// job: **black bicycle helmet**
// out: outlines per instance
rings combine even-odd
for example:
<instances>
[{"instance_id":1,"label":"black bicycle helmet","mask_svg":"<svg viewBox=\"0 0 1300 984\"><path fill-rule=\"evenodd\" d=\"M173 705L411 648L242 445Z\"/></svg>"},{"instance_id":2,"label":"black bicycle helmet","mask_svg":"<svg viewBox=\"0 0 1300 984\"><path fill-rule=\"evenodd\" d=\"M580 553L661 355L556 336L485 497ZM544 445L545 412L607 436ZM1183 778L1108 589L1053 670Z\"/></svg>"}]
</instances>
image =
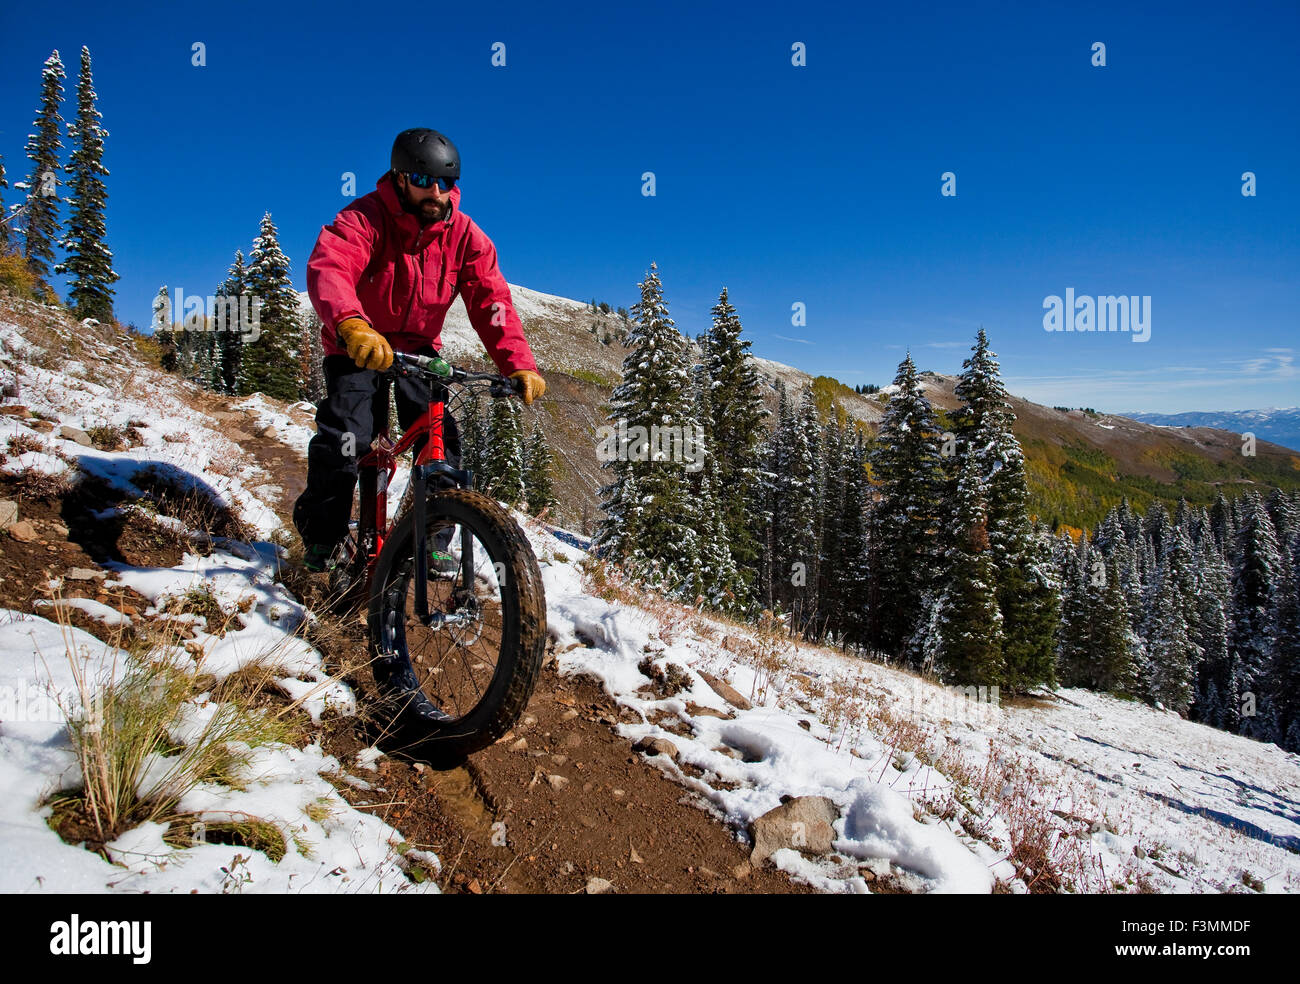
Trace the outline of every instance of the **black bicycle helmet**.
<instances>
[{"instance_id":1,"label":"black bicycle helmet","mask_svg":"<svg viewBox=\"0 0 1300 984\"><path fill-rule=\"evenodd\" d=\"M460 157L455 145L443 134L429 128L412 128L399 133L394 142L391 154L390 167L394 172L408 172L428 174L437 177L460 178Z\"/></svg>"}]
</instances>

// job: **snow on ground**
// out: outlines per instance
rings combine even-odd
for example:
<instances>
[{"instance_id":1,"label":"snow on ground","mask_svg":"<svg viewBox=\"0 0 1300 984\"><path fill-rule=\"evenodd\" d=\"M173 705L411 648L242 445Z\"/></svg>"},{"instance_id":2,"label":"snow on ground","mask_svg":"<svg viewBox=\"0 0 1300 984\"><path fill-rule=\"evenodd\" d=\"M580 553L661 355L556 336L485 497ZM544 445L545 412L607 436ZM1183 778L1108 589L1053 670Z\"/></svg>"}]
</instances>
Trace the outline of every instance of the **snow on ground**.
<instances>
[{"instance_id":1,"label":"snow on ground","mask_svg":"<svg viewBox=\"0 0 1300 984\"><path fill-rule=\"evenodd\" d=\"M0 450L14 437L33 440L46 449L11 457L0 468L9 475L30 468L54 475L72 475L71 461L86 473L106 480L112 487L134 495L143 491L132 482L139 470L152 466L183 484L201 488L217 503L235 510L258 536L267 537L281 525L274 511L251 491L266 482L266 474L249 460L237 443L224 436L211 417L190 407L182 390L195 390L179 379L138 364L121 366L122 376L97 382L96 374L79 361L64 362L56 369L42 368L21 357L33 348L16 325L0 321L0 349L20 356L14 363L22 404L54 424L54 430L47 433L36 430L29 421L9 416L0 417ZM82 431L99 426L124 428L135 422L143 445L121 452L103 452L60 434L64 425ZM119 365L124 354L119 348L116 352Z\"/></svg>"},{"instance_id":2,"label":"snow on ground","mask_svg":"<svg viewBox=\"0 0 1300 984\"><path fill-rule=\"evenodd\" d=\"M255 749L243 773L244 790L202 783L184 796L177 810L197 814L196 822L212 823L258 818L279 828L288 848L279 863L259 849L201 842L183 850L163 842L164 825L147 822L124 833L107 847L116 865L78 846L67 844L48 826L48 795L80 784L79 768L60 707L79 708L71 662L77 660L86 676L100 685L120 676L130 657L82 631L7 609L0 612L0 838L7 860L0 868L0 892L316 892L436 891L431 882L416 886L405 874L400 834L378 819L349 806L322 774L341 772L340 763L313 744L303 749L277 744ZM196 697L190 710L199 720L216 712L216 704ZM168 585L161 571L140 575L161 591ZM227 635L268 635L256 616L251 627ZM176 571L170 586L179 590L188 575ZM263 646L252 641L242 649L252 658ZM306 653L297 653L299 671L311 660Z\"/></svg>"},{"instance_id":3,"label":"snow on ground","mask_svg":"<svg viewBox=\"0 0 1300 984\"><path fill-rule=\"evenodd\" d=\"M314 427L300 423L288 414L273 407L261 393L257 393L237 403L232 404L232 409L249 411L253 414L258 427L269 426L274 428L275 439L306 457L308 443L315 435ZM304 401L290 405L289 409L314 415L316 407Z\"/></svg>"},{"instance_id":4,"label":"snow on ground","mask_svg":"<svg viewBox=\"0 0 1300 984\"><path fill-rule=\"evenodd\" d=\"M378 892L438 890L430 879L418 884L405 873L413 865L436 872L437 858L407 849L398 831L343 800L325 776L351 781L344 765L314 745L301 749L279 744L254 748L241 778L244 789L205 783L188 792L177 807L207 823L261 819L279 828L287 849L278 863L262 850L203 842L181 850L163 842L164 825L141 823L106 847L115 864L64 840L48 825L50 794L80 785L80 774L63 709L77 710L72 662L80 662L95 690L119 677L132 658L81 630L34 615L3 609L0 613L0 839L7 861L0 869L0 892ZM282 525L272 508L253 493L268 490L263 473L209 416L189 407L189 384L135 362L123 366L123 350L87 336L86 349L122 369L114 379L80 361L64 361L51 370L17 325L0 322L0 352L7 354L21 392L20 403L54 424L53 432L40 432L26 419L0 415L0 449L9 449L5 472L32 470L75 479L77 466L130 494L143 491L131 481L149 465L180 483L197 485L240 515L255 535L268 536ZM139 618L158 618L188 593L202 593L230 617L225 629L189 613L191 641L162 655L218 680L254 663L272 667L277 683L317 722L326 709L355 714L355 696L325 671L320 654L303 639L303 624L313 617L275 580L284 549L270 542L243 543L216 537L211 555L186 554L173 569L106 563L119 584L132 586L153 603ZM137 428L144 444L127 451L101 452L60 434L63 425L83 430L104 425ZM257 396L242 402L287 445L303 450L311 432ZM76 608L108 624L134 621L91 599L55 599L40 609ZM186 716L200 723L221 712L219 703L203 695L185 705ZM14 454L10 439L44 448ZM150 516L156 522L183 528L168 516ZM130 505L105 511L106 518Z\"/></svg>"},{"instance_id":5,"label":"snow on ground","mask_svg":"<svg viewBox=\"0 0 1300 984\"><path fill-rule=\"evenodd\" d=\"M583 588L581 540L520 516L542 563L549 622L562 672L596 675L618 701L642 714L644 723L618 726L627 738L662 737L674 743L693 775L659 755L655 761L737 829L781 803L782 796L828 796L841 810L834 850L849 859L887 859L918 876L921 890L986 892L1001 878L1023 892L1006 849L1036 820L1053 824L1053 853L1078 890L1131 890L1140 880L1160 892L1244 891L1249 880L1272 892L1300 892L1300 756L1184 720L1171 713L1085 691L1061 691L1061 699L1001 704L992 693L965 694L881 665L763 635L667 604L659 615L593 597ZM827 890L868 891L854 864L808 860L786 849L772 860ZM637 664L648 654L660 668L672 662L691 671L692 689L656 700ZM707 713L729 709L702 678L700 670L725 679L755 706L728 719ZM689 725L686 737L645 720L667 710ZM899 739L914 727L926 737L918 749Z\"/></svg>"}]
</instances>

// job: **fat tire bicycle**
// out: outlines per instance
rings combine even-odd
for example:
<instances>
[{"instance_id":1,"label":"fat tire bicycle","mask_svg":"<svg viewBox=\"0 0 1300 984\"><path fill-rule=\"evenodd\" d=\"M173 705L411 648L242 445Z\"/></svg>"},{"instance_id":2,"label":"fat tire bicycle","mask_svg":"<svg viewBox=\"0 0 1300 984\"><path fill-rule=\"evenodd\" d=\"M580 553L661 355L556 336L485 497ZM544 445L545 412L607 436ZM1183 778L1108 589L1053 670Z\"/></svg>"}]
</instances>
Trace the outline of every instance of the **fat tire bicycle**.
<instances>
[{"instance_id":1,"label":"fat tire bicycle","mask_svg":"<svg viewBox=\"0 0 1300 984\"><path fill-rule=\"evenodd\" d=\"M429 381L433 395L426 410L395 444L381 432L358 462L359 511L326 565L335 610L356 610L365 599L370 662L380 697L377 712L389 743L402 752L441 768L451 767L505 735L526 708L540 673L547 634L545 593L536 558L523 531L499 502L473 489L473 475L446 462L443 440L443 388L485 389L496 399L517 394L515 381L499 375L466 371L436 357L396 352L387 377L417 376ZM409 484L390 525L387 521L388 490L399 457L422 437L427 439L412 466ZM430 561L430 547L436 543L438 552L453 559L440 565ZM445 401L452 407L459 393Z\"/></svg>"}]
</instances>

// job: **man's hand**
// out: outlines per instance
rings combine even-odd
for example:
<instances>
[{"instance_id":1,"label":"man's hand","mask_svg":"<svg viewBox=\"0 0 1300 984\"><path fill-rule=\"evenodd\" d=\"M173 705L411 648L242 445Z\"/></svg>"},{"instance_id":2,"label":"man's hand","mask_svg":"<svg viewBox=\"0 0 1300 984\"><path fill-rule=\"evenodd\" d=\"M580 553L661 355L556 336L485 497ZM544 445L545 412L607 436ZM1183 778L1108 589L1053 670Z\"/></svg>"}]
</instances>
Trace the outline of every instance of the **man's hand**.
<instances>
[{"instance_id":1,"label":"man's hand","mask_svg":"<svg viewBox=\"0 0 1300 984\"><path fill-rule=\"evenodd\" d=\"M546 388L546 384L542 376L532 370L519 370L510 374L510 379L520 379L522 399L527 406L544 394Z\"/></svg>"},{"instance_id":2,"label":"man's hand","mask_svg":"<svg viewBox=\"0 0 1300 984\"><path fill-rule=\"evenodd\" d=\"M394 357L392 349L387 340L361 318L348 318L339 324L337 330L346 348L348 354L359 367L374 370L386 370L391 366Z\"/></svg>"}]
</instances>

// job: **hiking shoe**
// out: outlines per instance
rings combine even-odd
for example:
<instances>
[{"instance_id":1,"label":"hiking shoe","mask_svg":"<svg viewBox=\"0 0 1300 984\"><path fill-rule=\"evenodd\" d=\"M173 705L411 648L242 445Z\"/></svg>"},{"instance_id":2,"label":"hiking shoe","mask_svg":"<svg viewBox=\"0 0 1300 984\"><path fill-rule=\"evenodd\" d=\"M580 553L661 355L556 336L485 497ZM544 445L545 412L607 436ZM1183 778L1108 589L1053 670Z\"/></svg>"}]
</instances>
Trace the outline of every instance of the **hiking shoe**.
<instances>
[{"instance_id":1,"label":"hiking shoe","mask_svg":"<svg viewBox=\"0 0 1300 984\"><path fill-rule=\"evenodd\" d=\"M304 568L309 572L318 573L325 571L327 563L334 551L334 545L314 544L305 546L303 561Z\"/></svg>"}]
</instances>

